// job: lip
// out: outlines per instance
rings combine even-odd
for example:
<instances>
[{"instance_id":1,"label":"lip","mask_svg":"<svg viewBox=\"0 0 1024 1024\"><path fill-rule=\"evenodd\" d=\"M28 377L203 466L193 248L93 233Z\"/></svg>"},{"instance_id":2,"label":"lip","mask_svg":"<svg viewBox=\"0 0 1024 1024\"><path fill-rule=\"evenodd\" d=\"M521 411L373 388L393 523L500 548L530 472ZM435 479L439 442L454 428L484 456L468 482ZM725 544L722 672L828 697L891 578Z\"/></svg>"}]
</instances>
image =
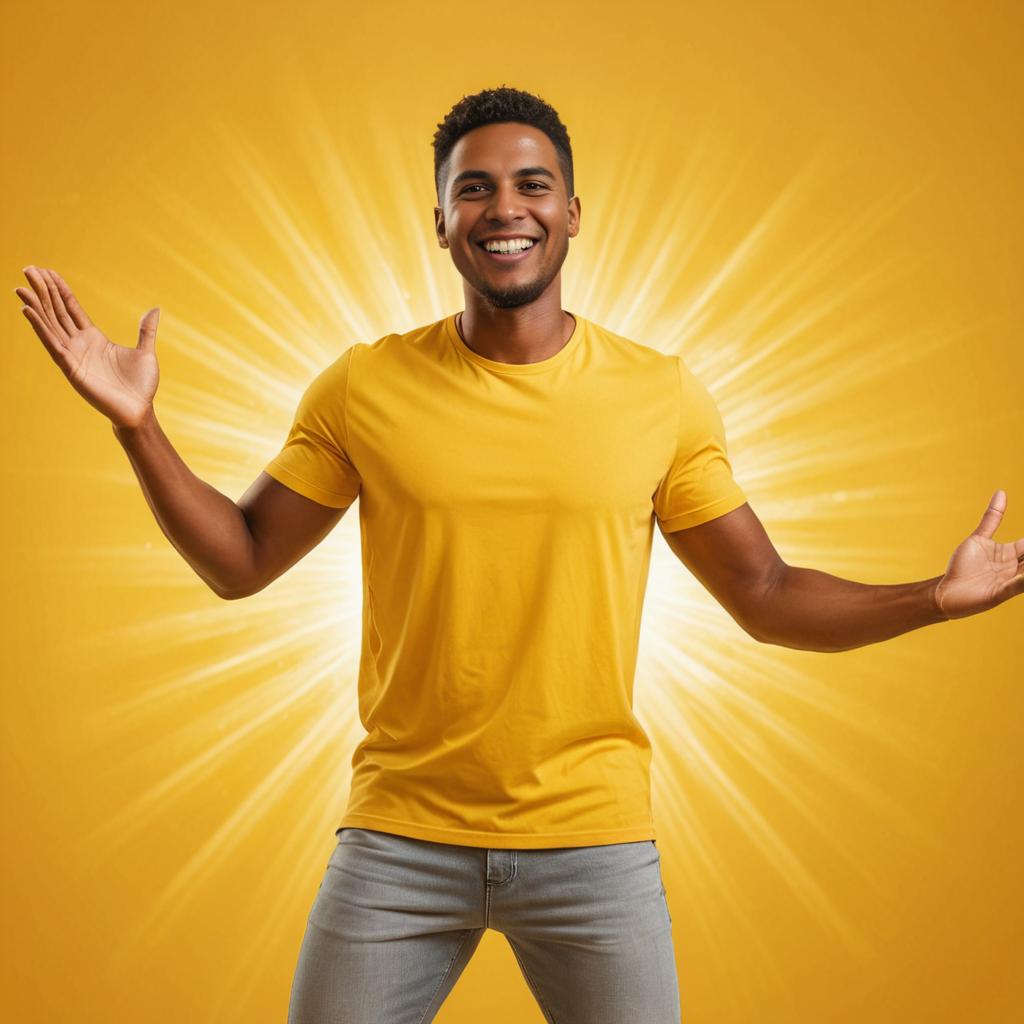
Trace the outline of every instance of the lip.
<instances>
[{"instance_id":1,"label":"lip","mask_svg":"<svg viewBox=\"0 0 1024 1024\"><path fill-rule=\"evenodd\" d=\"M520 262L526 259L533 251L539 247L540 241L535 239L533 245L528 248L516 253L506 253L490 252L484 248L483 242L476 243L481 252L487 257L499 264L512 264Z\"/></svg>"}]
</instances>

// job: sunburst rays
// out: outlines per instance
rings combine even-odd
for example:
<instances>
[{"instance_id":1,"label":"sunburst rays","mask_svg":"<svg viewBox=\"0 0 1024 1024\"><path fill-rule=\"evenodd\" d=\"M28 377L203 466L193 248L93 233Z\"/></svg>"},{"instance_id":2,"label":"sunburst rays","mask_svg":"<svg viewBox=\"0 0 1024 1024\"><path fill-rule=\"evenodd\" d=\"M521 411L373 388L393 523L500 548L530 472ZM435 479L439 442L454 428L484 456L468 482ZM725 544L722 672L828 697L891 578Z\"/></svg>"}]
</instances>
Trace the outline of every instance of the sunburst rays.
<instances>
[{"instance_id":1,"label":"sunburst rays","mask_svg":"<svg viewBox=\"0 0 1024 1024\"><path fill-rule=\"evenodd\" d=\"M823 176L842 173L840 157L823 146L736 236L707 272L690 271L712 239L721 247L723 213L756 166L756 153L717 155L709 140L694 139L687 162L677 168L669 140L650 131L643 146L618 149L598 170L577 166L577 189L587 197L583 228L563 272L563 305L650 346L681 354L713 392L725 419L736 476L794 565L821 562L820 530L884 506L924 507L915 486L823 490L842 470L894 452L924 451L943 437L942 425L921 425L907 409L883 421L838 421L827 436L807 436L798 421L955 342L964 328L926 326L895 339L881 331L877 303L914 265L891 255L867 268L852 261L924 185L883 193L874 205L832 219L802 248L787 249L783 234L803 216L801 201ZM348 155L312 104L301 108L287 167L300 155L313 193L274 171L276 154L220 125L223 149L214 160L249 203L266 248L254 249L182 196L152 185L153 195L182 227L182 237L147 239L250 332L245 338L178 316L159 344L191 372L162 383L157 408L171 438L195 451L194 472L236 498L277 450L304 385L348 344L416 326L461 307L458 276L430 234L433 192L428 161L401 133L369 129L358 161ZM200 695L203 707L155 743L192 749L176 770L117 810L90 837L99 857L200 794L213 776L296 707L316 707L303 731L159 891L122 949L159 940L195 893L229 862L256 822L274 810L290 790L306 794L296 830L276 853L274 897L240 961L249 972L293 910L337 817L359 731L355 686L361 611L357 505L316 552L265 591L249 600L176 611L111 630L97 642L126 652L174 649L175 659L142 680L136 697L102 706L87 727L93 744L150 730ZM653 555L637 678L639 701L657 750L653 769L662 845L693 880L689 910L727 974L745 972L716 941L716 921L727 912L772 961L687 793L673 783L672 761L677 754L790 888L797 904L859 957L871 957L871 947L759 803L738 784L715 753L723 744L773 786L778 798L816 829L820 810L800 774L823 776L885 823L931 843L927 830L779 708L799 704L853 732L864 731L896 753L911 741L814 671L802 672L744 636L658 541ZM148 546L70 550L76 568L168 594L168 609L189 604L188 577L175 551ZM852 576L893 559L891 549L846 546L828 557ZM305 289L287 291L263 266L269 252ZM211 655L209 641L232 638L229 655ZM871 877L862 876L884 905L890 895ZM217 257L206 262L186 254L201 248ZM110 774L130 771L130 765L111 763ZM615 183L630 181L630 203ZM127 471L116 482L137 489Z\"/></svg>"}]
</instances>

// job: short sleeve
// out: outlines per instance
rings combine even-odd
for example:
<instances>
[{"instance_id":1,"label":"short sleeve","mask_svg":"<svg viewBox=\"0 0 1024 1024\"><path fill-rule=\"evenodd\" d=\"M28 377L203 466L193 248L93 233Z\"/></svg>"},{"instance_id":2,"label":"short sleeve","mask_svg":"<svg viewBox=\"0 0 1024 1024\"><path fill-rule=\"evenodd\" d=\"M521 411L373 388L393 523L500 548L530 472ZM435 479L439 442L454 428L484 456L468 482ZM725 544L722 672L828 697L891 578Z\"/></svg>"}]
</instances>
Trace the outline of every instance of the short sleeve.
<instances>
[{"instance_id":1,"label":"short sleeve","mask_svg":"<svg viewBox=\"0 0 1024 1024\"><path fill-rule=\"evenodd\" d=\"M265 467L266 473L289 488L321 504L337 508L347 508L357 497L361 484L361 479L349 456L346 411L349 371L353 350L351 346L310 383L301 397L290 429L282 449Z\"/></svg>"},{"instance_id":2,"label":"short sleeve","mask_svg":"<svg viewBox=\"0 0 1024 1024\"><path fill-rule=\"evenodd\" d=\"M676 356L680 405L674 458L654 494L654 511L663 530L669 532L697 525L718 517L742 505L746 500L745 494L734 479L727 453L724 425L714 400L706 387L686 366L682 359Z\"/></svg>"}]
</instances>

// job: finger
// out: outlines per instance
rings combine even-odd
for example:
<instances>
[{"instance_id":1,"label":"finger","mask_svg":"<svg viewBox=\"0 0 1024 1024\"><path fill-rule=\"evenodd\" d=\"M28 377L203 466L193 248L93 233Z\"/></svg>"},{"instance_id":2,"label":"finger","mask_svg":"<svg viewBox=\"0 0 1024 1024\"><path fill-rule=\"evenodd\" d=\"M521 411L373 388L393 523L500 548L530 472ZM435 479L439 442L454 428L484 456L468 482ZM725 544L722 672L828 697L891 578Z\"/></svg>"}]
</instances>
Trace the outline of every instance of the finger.
<instances>
[{"instance_id":1,"label":"finger","mask_svg":"<svg viewBox=\"0 0 1024 1024\"><path fill-rule=\"evenodd\" d=\"M58 323L52 309L48 289L38 268L29 265L24 271L39 301L43 317L52 331L57 329Z\"/></svg>"},{"instance_id":2,"label":"finger","mask_svg":"<svg viewBox=\"0 0 1024 1024\"><path fill-rule=\"evenodd\" d=\"M989 506L974 533L976 535L991 538L1001 522L1007 502L1006 492L1000 488L995 493L990 501Z\"/></svg>"},{"instance_id":3,"label":"finger","mask_svg":"<svg viewBox=\"0 0 1024 1024\"><path fill-rule=\"evenodd\" d=\"M155 337L160 314L159 308L153 308L143 315L140 321L139 339L136 348L141 351L153 352L155 348Z\"/></svg>"},{"instance_id":4,"label":"finger","mask_svg":"<svg viewBox=\"0 0 1024 1024\"><path fill-rule=\"evenodd\" d=\"M75 333L78 329L65 307L52 271L48 268L40 268L46 282L52 306L59 324L67 335Z\"/></svg>"},{"instance_id":5,"label":"finger","mask_svg":"<svg viewBox=\"0 0 1024 1024\"><path fill-rule=\"evenodd\" d=\"M58 365L64 368L66 361L66 350L63 340L56 335L32 307L24 306L22 311L51 356Z\"/></svg>"},{"instance_id":6,"label":"finger","mask_svg":"<svg viewBox=\"0 0 1024 1024\"><path fill-rule=\"evenodd\" d=\"M23 303L34 309L42 317L43 311L38 298L31 288L19 287L14 290Z\"/></svg>"},{"instance_id":7,"label":"finger","mask_svg":"<svg viewBox=\"0 0 1024 1024\"><path fill-rule=\"evenodd\" d=\"M69 335L69 323L71 331L75 329L73 324L68 317L65 324L66 313L64 313L62 303L59 303L59 294L47 268L40 267L38 269L46 289L46 294L49 301L54 323L53 327L55 331L63 336L66 340Z\"/></svg>"},{"instance_id":8,"label":"finger","mask_svg":"<svg viewBox=\"0 0 1024 1024\"><path fill-rule=\"evenodd\" d=\"M83 329L94 325L79 303L70 288L59 273L51 271L56 281L61 295L67 309L77 326Z\"/></svg>"}]
</instances>

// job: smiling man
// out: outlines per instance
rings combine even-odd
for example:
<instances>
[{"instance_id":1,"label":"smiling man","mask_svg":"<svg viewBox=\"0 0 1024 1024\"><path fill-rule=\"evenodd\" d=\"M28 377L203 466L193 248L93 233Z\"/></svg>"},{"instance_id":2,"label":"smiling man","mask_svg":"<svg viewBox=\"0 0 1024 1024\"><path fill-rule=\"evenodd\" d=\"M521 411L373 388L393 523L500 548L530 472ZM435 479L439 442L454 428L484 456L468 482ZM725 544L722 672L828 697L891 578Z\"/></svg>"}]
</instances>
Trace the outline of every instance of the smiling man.
<instances>
[{"instance_id":1,"label":"smiling man","mask_svg":"<svg viewBox=\"0 0 1024 1024\"><path fill-rule=\"evenodd\" d=\"M457 115L439 130L435 182L441 206L434 208L439 245L450 250L454 265L463 277L466 311L456 320L462 339L473 338L473 348L492 359L513 364L534 363L558 352L573 333L576 320L561 308L560 273L569 248L569 239L579 231L580 201L572 192L571 152L567 134L555 116L542 110L533 113L543 128L520 122L489 123L470 129L451 144L454 126L467 127ZM561 158L548 130L565 150ZM490 103L501 103L500 92ZM471 106L461 116L470 116Z\"/></svg>"},{"instance_id":2,"label":"smiling man","mask_svg":"<svg viewBox=\"0 0 1024 1024\"><path fill-rule=\"evenodd\" d=\"M568 133L553 109L531 93L503 87L463 97L434 135L437 239L464 280L465 310L408 332L350 344L305 390L283 447L237 503L194 477L155 420L157 309L143 316L137 348L114 345L95 327L57 272L28 266L23 312L74 388L110 419L164 533L215 594L233 600L262 590L321 541L358 497L362 548L363 617L357 700L366 735L354 753L350 796L301 947L289 1005L290 1024L420 1024L433 1019L488 927L503 932L546 1019L559 1024L673 1024L680 1019L678 982L650 799L651 742L631 709L639 632L655 522L678 557L750 635L764 642L817 651L841 651L993 607L1024 591L1024 540L1002 545L992 538L1007 502L998 490L975 531L955 550L943 575L908 584L866 585L783 563L731 472L722 420L709 393L680 358L627 339L561 306L560 270L581 224Z\"/></svg>"}]
</instances>

